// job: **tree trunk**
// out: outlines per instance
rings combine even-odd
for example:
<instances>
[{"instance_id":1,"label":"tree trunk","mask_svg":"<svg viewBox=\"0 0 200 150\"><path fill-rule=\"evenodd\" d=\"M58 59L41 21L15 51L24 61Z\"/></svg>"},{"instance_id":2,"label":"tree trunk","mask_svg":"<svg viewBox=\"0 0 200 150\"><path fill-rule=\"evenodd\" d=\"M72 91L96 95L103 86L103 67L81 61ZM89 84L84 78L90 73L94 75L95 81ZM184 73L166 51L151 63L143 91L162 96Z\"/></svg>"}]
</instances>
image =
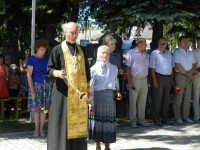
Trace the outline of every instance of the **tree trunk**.
<instances>
[{"instance_id":1,"label":"tree trunk","mask_svg":"<svg viewBox=\"0 0 200 150\"><path fill-rule=\"evenodd\" d=\"M79 1L71 1L71 11L72 9L70 16L70 21L77 22L78 21L79 9Z\"/></svg>"},{"instance_id":2,"label":"tree trunk","mask_svg":"<svg viewBox=\"0 0 200 150\"><path fill-rule=\"evenodd\" d=\"M152 41L151 46L151 50L157 49L158 46L158 42L159 38L163 37L163 29L164 21L160 21L154 20L153 26Z\"/></svg>"}]
</instances>

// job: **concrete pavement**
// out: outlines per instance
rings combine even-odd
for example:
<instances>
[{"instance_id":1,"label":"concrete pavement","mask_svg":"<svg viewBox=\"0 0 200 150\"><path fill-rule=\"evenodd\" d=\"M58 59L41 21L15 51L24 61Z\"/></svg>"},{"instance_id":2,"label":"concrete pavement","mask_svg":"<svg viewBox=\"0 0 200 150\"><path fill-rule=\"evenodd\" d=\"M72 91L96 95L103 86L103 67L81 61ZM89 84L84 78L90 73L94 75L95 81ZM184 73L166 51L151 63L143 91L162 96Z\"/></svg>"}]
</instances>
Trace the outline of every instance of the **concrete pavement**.
<instances>
[{"instance_id":1,"label":"concrete pavement","mask_svg":"<svg viewBox=\"0 0 200 150\"><path fill-rule=\"evenodd\" d=\"M150 127L145 127L131 128L128 123L121 125L117 125L117 142L110 145L112 150L196 150L200 149L200 126L199 122L197 123L185 123L182 125L178 125L158 127L151 124L150 123ZM0 150L47 150L46 143L47 142L46 138L37 138L33 137L33 132L23 132L19 133L0 134ZM88 150L95 150L95 145L94 141L88 141ZM102 149L104 149L104 145L102 143Z\"/></svg>"}]
</instances>

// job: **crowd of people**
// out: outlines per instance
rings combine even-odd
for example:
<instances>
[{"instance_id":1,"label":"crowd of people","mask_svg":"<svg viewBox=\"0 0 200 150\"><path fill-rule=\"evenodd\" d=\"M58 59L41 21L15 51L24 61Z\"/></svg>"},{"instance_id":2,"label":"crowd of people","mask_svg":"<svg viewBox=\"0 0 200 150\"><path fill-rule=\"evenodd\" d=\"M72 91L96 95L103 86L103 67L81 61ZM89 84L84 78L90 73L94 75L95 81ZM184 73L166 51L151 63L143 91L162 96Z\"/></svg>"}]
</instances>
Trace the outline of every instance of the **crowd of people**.
<instances>
[{"instance_id":1,"label":"crowd of people","mask_svg":"<svg viewBox=\"0 0 200 150\"><path fill-rule=\"evenodd\" d=\"M122 65L123 56L115 52L117 40L111 35L106 35L103 39L102 45L97 50L97 57L93 65L89 65L87 57L84 50L76 42L78 35L78 24L71 22L62 25L65 37L64 41L57 45L46 55L49 45L45 39L40 39L36 41L34 55L30 56L30 51L25 51L19 62L19 67L15 64L6 65L4 55L0 54L0 97L18 96L20 87L22 96L28 96L28 102L22 102L22 109L33 112L35 128L34 137L45 136L44 125L47 113L49 113L48 134L48 139L47 146L48 150L63 150L67 149L74 150L87 150L86 136L96 141L96 150L101 150L101 142L105 143L105 150L110 150L110 143L116 142L116 112L121 110L116 108L116 104L123 98L119 77L122 73L126 82L127 92L129 95L128 113L131 127L135 128L139 126L147 127L150 125L145 122L145 112L149 87L151 88L151 108L153 124L160 127L165 124L170 125L175 123L180 124L184 122L191 123L200 119L200 106L199 102L200 94L200 38L197 39L197 49L190 51L189 44L187 36L181 36L178 40L178 46L172 54L167 48L168 42L166 38L160 38L158 42L158 48L152 51L150 54L146 52L146 40L142 38L137 39L125 56L124 65ZM176 92L172 102L175 122L169 121L169 109L171 100L170 96L172 87L179 87L180 91ZM193 101L193 107L194 115L191 119L190 110L191 98ZM6 111L11 108L13 104L8 104ZM20 71L20 76L16 73Z\"/></svg>"},{"instance_id":2,"label":"crowd of people","mask_svg":"<svg viewBox=\"0 0 200 150\"><path fill-rule=\"evenodd\" d=\"M148 126L144 121L145 115L146 101L147 97L148 87L151 87L151 96L152 94L151 103L152 119L154 124L157 126L161 126L164 124L172 124L176 123L181 124L185 122L191 123L195 121L199 121L200 117L199 110L199 90L197 86L198 85L199 67L199 57L198 57L200 53L199 48L199 37L197 40L197 49L193 50L194 51L189 50L189 42L187 36L181 36L178 40L178 46L172 54L167 48L168 42L166 38L160 38L158 42L158 48L154 50L149 54L145 52L146 44L146 39L141 38L136 41L136 47L127 52L125 61L129 91L129 114L131 126L135 128L138 125L144 126ZM169 122L169 107L172 100L173 112L174 112L175 122ZM175 92L173 101L170 97L172 87L179 87L181 91ZM193 101L193 106L194 116L195 117L191 118L190 111L191 101Z\"/></svg>"},{"instance_id":3,"label":"crowd of people","mask_svg":"<svg viewBox=\"0 0 200 150\"><path fill-rule=\"evenodd\" d=\"M27 81L26 72L25 66L22 66L21 62L21 58L19 62L19 67L14 63L12 61L8 55L3 54L5 53L0 53L0 60L1 58L0 65L0 98L7 98L8 96L12 97L23 96L27 96L28 90L28 82L25 81ZM5 108L6 108L5 113L6 117L12 117L11 113L11 109L16 107L14 101L8 101L7 103L6 101ZM21 103L21 107L24 111L27 110L27 102L26 100L22 100ZM31 53L28 53L28 57L30 54Z\"/></svg>"}]
</instances>

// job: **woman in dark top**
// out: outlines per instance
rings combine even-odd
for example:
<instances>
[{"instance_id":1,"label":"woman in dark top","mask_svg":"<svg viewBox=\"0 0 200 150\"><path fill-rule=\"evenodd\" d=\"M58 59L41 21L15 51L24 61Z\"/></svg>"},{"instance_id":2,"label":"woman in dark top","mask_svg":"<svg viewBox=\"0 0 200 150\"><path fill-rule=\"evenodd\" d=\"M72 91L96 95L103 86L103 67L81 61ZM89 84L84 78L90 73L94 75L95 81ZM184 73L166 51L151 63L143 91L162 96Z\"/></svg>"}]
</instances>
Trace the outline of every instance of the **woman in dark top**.
<instances>
[{"instance_id":1,"label":"woman in dark top","mask_svg":"<svg viewBox=\"0 0 200 150\"><path fill-rule=\"evenodd\" d=\"M124 88L125 80L122 74L122 56L121 54L116 52L116 46L117 40L111 35L106 35L103 39L103 44L104 44L109 47L110 51L110 55L109 62L114 65L118 68L118 77L119 89L121 93L125 93ZM123 100L121 101L116 101L116 117L118 118L122 118L126 116L127 111L126 107L127 108L126 104L124 100L125 100L125 96L123 96Z\"/></svg>"},{"instance_id":2,"label":"woman in dark top","mask_svg":"<svg viewBox=\"0 0 200 150\"><path fill-rule=\"evenodd\" d=\"M121 69L122 58L120 53L117 53L115 52L116 48L116 44L117 40L112 36L110 35L106 35L103 40L103 44L109 47L110 51L110 55L109 62L114 65L116 65L118 69Z\"/></svg>"}]
</instances>

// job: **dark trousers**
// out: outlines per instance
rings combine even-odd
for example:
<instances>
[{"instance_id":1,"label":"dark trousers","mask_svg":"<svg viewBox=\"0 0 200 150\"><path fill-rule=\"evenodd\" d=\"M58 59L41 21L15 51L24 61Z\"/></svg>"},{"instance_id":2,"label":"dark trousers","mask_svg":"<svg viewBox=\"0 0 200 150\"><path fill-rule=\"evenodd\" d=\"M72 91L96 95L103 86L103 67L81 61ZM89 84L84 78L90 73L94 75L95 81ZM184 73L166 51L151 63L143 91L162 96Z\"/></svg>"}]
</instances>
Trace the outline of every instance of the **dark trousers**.
<instances>
[{"instance_id":1,"label":"dark trousers","mask_svg":"<svg viewBox=\"0 0 200 150\"><path fill-rule=\"evenodd\" d=\"M156 122L160 122L160 120L165 121L167 121L169 112L170 96L171 83L171 79L170 76L166 76L158 75L156 73L156 77L158 82L158 88L154 88L153 86L153 94L152 105L152 109L153 121Z\"/></svg>"}]
</instances>

